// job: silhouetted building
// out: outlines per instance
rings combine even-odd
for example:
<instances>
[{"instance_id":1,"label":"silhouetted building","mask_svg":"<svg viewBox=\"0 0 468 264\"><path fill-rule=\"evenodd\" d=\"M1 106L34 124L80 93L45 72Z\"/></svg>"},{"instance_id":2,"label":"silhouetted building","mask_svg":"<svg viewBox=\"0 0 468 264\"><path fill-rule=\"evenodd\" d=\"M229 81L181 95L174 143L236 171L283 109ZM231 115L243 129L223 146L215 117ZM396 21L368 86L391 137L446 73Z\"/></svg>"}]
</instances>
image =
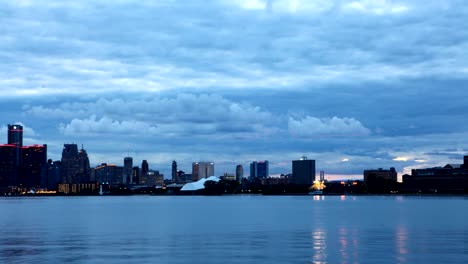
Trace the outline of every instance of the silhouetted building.
<instances>
[{"instance_id":1,"label":"silhouetted building","mask_svg":"<svg viewBox=\"0 0 468 264\"><path fill-rule=\"evenodd\" d=\"M260 180L260 184L263 185L286 185L290 183L290 178L286 176L282 176L278 177L274 177L262 178Z\"/></svg>"},{"instance_id":2,"label":"silhouetted building","mask_svg":"<svg viewBox=\"0 0 468 264\"><path fill-rule=\"evenodd\" d=\"M224 175L220 177L220 179L228 181L236 181L236 175L234 174L224 173Z\"/></svg>"},{"instance_id":3,"label":"silhouetted building","mask_svg":"<svg viewBox=\"0 0 468 264\"><path fill-rule=\"evenodd\" d=\"M123 167L112 164L103 163L95 168L94 171L96 179L96 181L102 184L109 184L113 185L124 184L122 177L124 169Z\"/></svg>"},{"instance_id":4,"label":"silhouetted building","mask_svg":"<svg viewBox=\"0 0 468 264\"><path fill-rule=\"evenodd\" d=\"M463 167L464 169L468 169L468 156L464 156L464 162Z\"/></svg>"},{"instance_id":5,"label":"silhouetted building","mask_svg":"<svg viewBox=\"0 0 468 264\"><path fill-rule=\"evenodd\" d=\"M76 177L77 178L77 182L75 183L87 183L92 181L91 176L91 169L88 155L85 149L82 146L82 148L79 152L78 159L79 163L79 167L78 174Z\"/></svg>"},{"instance_id":6,"label":"silhouetted building","mask_svg":"<svg viewBox=\"0 0 468 264\"><path fill-rule=\"evenodd\" d=\"M236 168L236 180L240 183L244 177L244 175L243 166L241 165L237 165Z\"/></svg>"},{"instance_id":7,"label":"silhouetted building","mask_svg":"<svg viewBox=\"0 0 468 264\"><path fill-rule=\"evenodd\" d=\"M254 161L250 163L250 177L251 179L260 178L265 178L269 177L269 161L267 160L263 161Z\"/></svg>"},{"instance_id":8,"label":"silhouetted building","mask_svg":"<svg viewBox=\"0 0 468 264\"><path fill-rule=\"evenodd\" d=\"M12 124L14 125L8 125L8 144L11 145L15 145L16 147L15 161L15 165L17 168L17 177L19 177L21 172L20 172L22 165L21 166L22 158L22 152L21 154L23 143L23 128L22 126L17 124Z\"/></svg>"},{"instance_id":9,"label":"silhouetted building","mask_svg":"<svg viewBox=\"0 0 468 264\"><path fill-rule=\"evenodd\" d=\"M61 166L62 166L61 170L61 174L62 178L61 183L76 183L80 181L78 176L80 172L80 156L78 150L77 144L64 144L62 152Z\"/></svg>"},{"instance_id":10,"label":"silhouetted building","mask_svg":"<svg viewBox=\"0 0 468 264\"><path fill-rule=\"evenodd\" d=\"M125 157L124 160L123 178L122 182L126 184L133 184L133 158L131 157Z\"/></svg>"},{"instance_id":11,"label":"silhouetted building","mask_svg":"<svg viewBox=\"0 0 468 264\"><path fill-rule=\"evenodd\" d=\"M393 167L388 170L383 170L385 169L380 168L376 170L364 170L363 175L364 179L364 183L366 184L369 193L389 193L397 191L397 171Z\"/></svg>"},{"instance_id":12,"label":"silhouetted building","mask_svg":"<svg viewBox=\"0 0 468 264\"><path fill-rule=\"evenodd\" d=\"M0 189L8 191L17 186L21 188L41 187L42 184L46 175L47 165L47 145L41 145L23 146L23 126L14 124L16 125L8 125L8 144L0 145Z\"/></svg>"},{"instance_id":13,"label":"silhouetted building","mask_svg":"<svg viewBox=\"0 0 468 264\"><path fill-rule=\"evenodd\" d=\"M193 181L193 176L194 175L185 173L181 175L184 177L182 178L185 183L193 182L194 180Z\"/></svg>"},{"instance_id":14,"label":"silhouetted building","mask_svg":"<svg viewBox=\"0 0 468 264\"><path fill-rule=\"evenodd\" d=\"M50 158L47 163L47 170L45 180L42 185L46 187L48 191L49 190L57 190L58 184L60 183L61 179L60 169L61 167L61 162L59 161L52 161Z\"/></svg>"},{"instance_id":15,"label":"silhouetted building","mask_svg":"<svg viewBox=\"0 0 468 264\"><path fill-rule=\"evenodd\" d=\"M181 184L182 183L187 183L192 182L192 174L187 174L183 171L182 170L178 170L177 172L178 178Z\"/></svg>"},{"instance_id":16,"label":"silhouetted building","mask_svg":"<svg viewBox=\"0 0 468 264\"><path fill-rule=\"evenodd\" d=\"M177 162L174 160L172 163L172 176L171 174L172 178L172 181L174 182L178 182L181 180L178 178L177 169Z\"/></svg>"},{"instance_id":17,"label":"silhouetted building","mask_svg":"<svg viewBox=\"0 0 468 264\"><path fill-rule=\"evenodd\" d=\"M149 171L149 165L147 161L148 160L144 160L142 161L141 170L141 175L146 175Z\"/></svg>"},{"instance_id":18,"label":"silhouetted building","mask_svg":"<svg viewBox=\"0 0 468 264\"><path fill-rule=\"evenodd\" d=\"M411 193L468 193L468 180L467 155L464 158L464 164L448 164L443 167L437 167L421 169L413 169L411 175L404 175L403 178L402 189L401 187L402 192Z\"/></svg>"},{"instance_id":19,"label":"silhouetted building","mask_svg":"<svg viewBox=\"0 0 468 264\"><path fill-rule=\"evenodd\" d=\"M23 145L23 127L20 125L15 124L13 125L8 125L8 144L12 144L18 146L18 147L22 147Z\"/></svg>"},{"instance_id":20,"label":"silhouetted building","mask_svg":"<svg viewBox=\"0 0 468 264\"><path fill-rule=\"evenodd\" d=\"M138 186L140 179L140 168L137 166L136 166L132 168L132 184L137 184Z\"/></svg>"},{"instance_id":21,"label":"silhouetted building","mask_svg":"<svg viewBox=\"0 0 468 264\"><path fill-rule=\"evenodd\" d=\"M164 184L164 174L160 174L159 171L158 172L155 176L155 185L158 186L163 186Z\"/></svg>"},{"instance_id":22,"label":"silhouetted building","mask_svg":"<svg viewBox=\"0 0 468 264\"><path fill-rule=\"evenodd\" d=\"M308 157L303 157L299 160L293 160L292 163L292 177L291 182L300 185L312 185L315 180L316 175L315 168L315 160L310 160L306 158Z\"/></svg>"},{"instance_id":23,"label":"silhouetted building","mask_svg":"<svg viewBox=\"0 0 468 264\"><path fill-rule=\"evenodd\" d=\"M192 181L197 181L203 178L207 178L211 176L214 176L214 163L212 162L196 162L192 163Z\"/></svg>"},{"instance_id":24,"label":"silhouetted building","mask_svg":"<svg viewBox=\"0 0 468 264\"><path fill-rule=\"evenodd\" d=\"M18 175L17 156L17 146L13 144L4 144L0 146L0 192L5 193L3 192L8 192L9 187L17 186Z\"/></svg>"},{"instance_id":25,"label":"silhouetted building","mask_svg":"<svg viewBox=\"0 0 468 264\"><path fill-rule=\"evenodd\" d=\"M380 168L376 170L364 170L363 176L364 178L364 182L367 184L370 178L374 177L377 178L382 178L383 180L387 180L396 182L397 180L397 173L395 169L393 167L388 170L383 170L385 169Z\"/></svg>"},{"instance_id":26,"label":"silhouetted building","mask_svg":"<svg viewBox=\"0 0 468 264\"><path fill-rule=\"evenodd\" d=\"M151 186L155 186L156 184L156 175L159 175L159 171L149 170L146 176L147 177L142 178L140 182L141 185Z\"/></svg>"},{"instance_id":27,"label":"silhouetted building","mask_svg":"<svg viewBox=\"0 0 468 264\"><path fill-rule=\"evenodd\" d=\"M47 145L34 145L30 146L26 146L22 147L22 168L20 180L19 184L23 187L29 188L34 187L41 187L42 179L46 177L47 163Z\"/></svg>"}]
</instances>

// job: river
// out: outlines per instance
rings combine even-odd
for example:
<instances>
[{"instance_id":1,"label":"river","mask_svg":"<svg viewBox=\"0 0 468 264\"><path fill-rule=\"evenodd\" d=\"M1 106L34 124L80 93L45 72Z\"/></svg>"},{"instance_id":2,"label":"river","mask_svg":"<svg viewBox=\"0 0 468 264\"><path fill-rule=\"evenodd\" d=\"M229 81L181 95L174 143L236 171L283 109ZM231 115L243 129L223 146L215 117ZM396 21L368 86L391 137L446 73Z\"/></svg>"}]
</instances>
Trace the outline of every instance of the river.
<instances>
[{"instance_id":1,"label":"river","mask_svg":"<svg viewBox=\"0 0 468 264\"><path fill-rule=\"evenodd\" d=\"M113 196L91 197L10 197L0 198L0 263L224 263L313 263L317 264L392 263L468 263L468 197L403 196L235 196Z\"/></svg>"}]
</instances>

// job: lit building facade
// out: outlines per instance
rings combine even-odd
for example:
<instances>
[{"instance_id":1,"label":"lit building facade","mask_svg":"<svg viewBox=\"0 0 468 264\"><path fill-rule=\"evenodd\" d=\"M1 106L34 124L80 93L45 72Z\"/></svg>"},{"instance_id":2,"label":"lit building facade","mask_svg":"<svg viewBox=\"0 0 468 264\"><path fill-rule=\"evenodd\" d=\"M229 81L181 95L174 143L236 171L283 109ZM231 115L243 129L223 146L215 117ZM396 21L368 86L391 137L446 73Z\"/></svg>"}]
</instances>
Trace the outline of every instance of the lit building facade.
<instances>
[{"instance_id":1,"label":"lit building facade","mask_svg":"<svg viewBox=\"0 0 468 264\"><path fill-rule=\"evenodd\" d=\"M214 176L214 163L212 162L196 162L192 163L192 181L197 181L203 178L207 178L211 176Z\"/></svg>"}]
</instances>

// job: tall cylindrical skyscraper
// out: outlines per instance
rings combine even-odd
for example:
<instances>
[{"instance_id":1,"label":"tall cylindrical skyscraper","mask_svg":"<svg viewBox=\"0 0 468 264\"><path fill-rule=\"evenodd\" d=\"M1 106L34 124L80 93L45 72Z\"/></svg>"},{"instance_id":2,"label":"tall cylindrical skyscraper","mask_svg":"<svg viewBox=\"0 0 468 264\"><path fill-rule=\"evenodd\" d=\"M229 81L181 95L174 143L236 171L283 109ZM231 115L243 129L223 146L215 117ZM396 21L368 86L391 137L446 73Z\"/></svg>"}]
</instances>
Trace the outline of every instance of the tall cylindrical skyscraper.
<instances>
[{"instance_id":1,"label":"tall cylindrical skyscraper","mask_svg":"<svg viewBox=\"0 0 468 264\"><path fill-rule=\"evenodd\" d=\"M12 125L8 125L8 144L16 145L18 147L22 147L23 145L23 128L21 125L17 125L16 124Z\"/></svg>"},{"instance_id":2,"label":"tall cylindrical skyscraper","mask_svg":"<svg viewBox=\"0 0 468 264\"><path fill-rule=\"evenodd\" d=\"M243 178L244 178L244 174L243 167L242 165L237 165L236 168L236 178L237 182L241 183Z\"/></svg>"}]
</instances>

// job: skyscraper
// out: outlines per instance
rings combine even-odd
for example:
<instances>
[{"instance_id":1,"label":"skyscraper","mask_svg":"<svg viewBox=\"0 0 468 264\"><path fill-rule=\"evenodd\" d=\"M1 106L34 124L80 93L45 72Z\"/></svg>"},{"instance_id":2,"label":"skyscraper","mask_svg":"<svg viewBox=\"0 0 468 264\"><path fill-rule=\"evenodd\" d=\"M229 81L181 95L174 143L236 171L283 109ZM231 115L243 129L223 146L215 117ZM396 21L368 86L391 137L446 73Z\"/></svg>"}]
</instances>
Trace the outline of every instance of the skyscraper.
<instances>
[{"instance_id":1,"label":"skyscraper","mask_svg":"<svg viewBox=\"0 0 468 264\"><path fill-rule=\"evenodd\" d=\"M179 182L177 170L177 162L174 160L172 163L172 181L175 182Z\"/></svg>"},{"instance_id":2,"label":"skyscraper","mask_svg":"<svg viewBox=\"0 0 468 264\"><path fill-rule=\"evenodd\" d=\"M133 184L133 158L131 157L126 157L125 156L124 161L123 180L121 181L125 184Z\"/></svg>"},{"instance_id":3,"label":"skyscraper","mask_svg":"<svg viewBox=\"0 0 468 264\"><path fill-rule=\"evenodd\" d=\"M299 160L293 160L292 163L292 182L296 184L303 185L312 185L315 180L316 173L315 170L315 160L308 160L307 157L303 157Z\"/></svg>"},{"instance_id":4,"label":"skyscraper","mask_svg":"<svg viewBox=\"0 0 468 264\"><path fill-rule=\"evenodd\" d=\"M45 181L42 185L46 187L49 190L57 190L57 187L61 180L60 171L61 166L61 162L59 161L55 161L55 162L50 159L49 159L47 163L47 173Z\"/></svg>"},{"instance_id":5,"label":"skyscraper","mask_svg":"<svg viewBox=\"0 0 468 264\"><path fill-rule=\"evenodd\" d=\"M23 128L21 125L17 125L15 124L13 125L8 125L8 144L12 144L18 146L18 147L22 147L23 145Z\"/></svg>"},{"instance_id":6,"label":"skyscraper","mask_svg":"<svg viewBox=\"0 0 468 264\"><path fill-rule=\"evenodd\" d=\"M136 166L132 168L132 172L133 178L132 183L135 184L139 184L140 180L140 168L137 166Z\"/></svg>"},{"instance_id":7,"label":"skyscraper","mask_svg":"<svg viewBox=\"0 0 468 264\"><path fill-rule=\"evenodd\" d=\"M96 181L103 184L114 184L116 185L124 183L122 181L123 179L122 175L124 175L124 168L121 166L119 166L112 164L103 163L95 168L94 170Z\"/></svg>"},{"instance_id":8,"label":"skyscraper","mask_svg":"<svg viewBox=\"0 0 468 264\"><path fill-rule=\"evenodd\" d=\"M77 144L65 144L62 151L61 168L62 183L76 183L80 180L77 177L80 171L80 156L78 150Z\"/></svg>"},{"instance_id":9,"label":"skyscraper","mask_svg":"<svg viewBox=\"0 0 468 264\"><path fill-rule=\"evenodd\" d=\"M193 163L192 164L192 179L193 181L197 181L203 178L207 178L211 176L214 176L214 163L212 162L195 162Z\"/></svg>"},{"instance_id":10,"label":"skyscraper","mask_svg":"<svg viewBox=\"0 0 468 264\"><path fill-rule=\"evenodd\" d=\"M237 182L239 182L240 183L244 177L243 166L241 165L237 165L236 168L236 178Z\"/></svg>"},{"instance_id":11,"label":"skyscraper","mask_svg":"<svg viewBox=\"0 0 468 264\"><path fill-rule=\"evenodd\" d=\"M17 149L16 145L10 144L4 144L0 146L0 194L5 193L3 192L8 192L8 187L16 186L17 184L18 172L18 168L16 162L17 158L16 153L17 153Z\"/></svg>"},{"instance_id":12,"label":"skyscraper","mask_svg":"<svg viewBox=\"0 0 468 264\"><path fill-rule=\"evenodd\" d=\"M139 184L142 184L142 182L146 182L146 176L148 175L149 169L148 161L144 160L141 163L140 179Z\"/></svg>"},{"instance_id":13,"label":"skyscraper","mask_svg":"<svg viewBox=\"0 0 468 264\"><path fill-rule=\"evenodd\" d=\"M33 145L31 146L26 146L22 147L22 166L21 175L19 183L21 185L28 188L35 187L40 187L46 176L47 166L47 145Z\"/></svg>"},{"instance_id":14,"label":"skyscraper","mask_svg":"<svg viewBox=\"0 0 468 264\"><path fill-rule=\"evenodd\" d=\"M269 164L268 160L264 160L266 161L254 161L250 163L250 177L251 179L260 178L265 178L269 177Z\"/></svg>"},{"instance_id":15,"label":"skyscraper","mask_svg":"<svg viewBox=\"0 0 468 264\"><path fill-rule=\"evenodd\" d=\"M21 125L15 124L12 125L8 124L8 143L9 145L13 145L16 147L15 150L15 158L16 174L16 178L19 178L21 174L22 160L22 152L21 154L23 143L23 128ZM19 179L16 179L16 180L18 184Z\"/></svg>"},{"instance_id":16,"label":"skyscraper","mask_svg":"<svg viewBox=\"0 0 468 264\"><path fill-rule=\"evenodd\" d=\"M86 182L87 183L91 181L91 171L89 159L86 151L82 146L82 148L79 152L79 158L78 156L79 162L79 169L78 174L79 182L82 183Z\"/></svg>"}]
</instances>

